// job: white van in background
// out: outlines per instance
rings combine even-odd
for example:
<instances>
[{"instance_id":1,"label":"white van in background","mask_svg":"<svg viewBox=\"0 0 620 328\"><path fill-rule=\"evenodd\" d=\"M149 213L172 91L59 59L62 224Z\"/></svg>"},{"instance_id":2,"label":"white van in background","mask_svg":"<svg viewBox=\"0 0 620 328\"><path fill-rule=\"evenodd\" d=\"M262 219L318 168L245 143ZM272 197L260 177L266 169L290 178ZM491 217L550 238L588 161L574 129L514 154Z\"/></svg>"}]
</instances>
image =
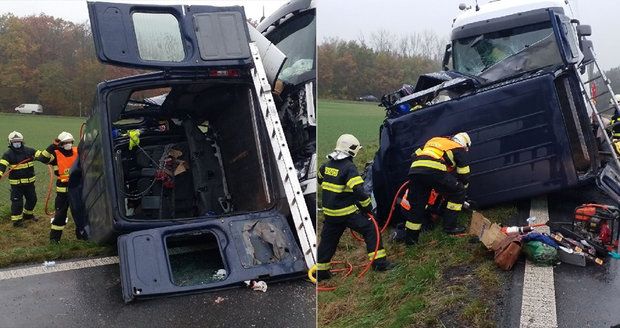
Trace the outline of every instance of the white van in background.
<instances>
[{"instance_id":1,"label":"white van in background","mask_svg":"<svg viewBox=\"0 0 620 328\"><path fill-rule=\"evenodd\" d=\"M43 106L39 104L22 104L15 108L16 112L24 114L42 114L43 110Z\"/></svg>"}]
</instances>

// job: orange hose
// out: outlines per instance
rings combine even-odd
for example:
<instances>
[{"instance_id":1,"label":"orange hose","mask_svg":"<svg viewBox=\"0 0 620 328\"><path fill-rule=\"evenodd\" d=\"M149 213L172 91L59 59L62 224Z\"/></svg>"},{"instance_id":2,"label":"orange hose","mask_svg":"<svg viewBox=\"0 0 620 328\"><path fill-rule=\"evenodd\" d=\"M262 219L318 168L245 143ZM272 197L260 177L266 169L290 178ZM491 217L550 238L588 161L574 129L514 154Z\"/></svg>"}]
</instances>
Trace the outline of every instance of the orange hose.
<instances>
[{"instance_id":1,"label":"orange hose","mask_svg":"<svg viewBox=\"0 0 620 328\"><path fill-rule=\"evenodd\" d=\"M376 257L379 250L381 234L379 230L378 224L372 214L368 214L369 219L372 221L374 226L377 238L376 239L376 244L373 256L371 260L369 262L366 267L358 276L358 278L362 278L371 267Z\"/></svg>"},{"instance_id":2,"label":"orange hose","mask_svg":"<svg viewBox=\"0 0 620 328\"><path fill-rule=\"evenodd\" d=\"M390 211L386 220L380 231L382 233L386 230L392 218L398 196L409 183L409 179L400 186L395 195L392 202ZM363 238L359 237L355 232L351 230L352 237L357 240L359 241L363 241Z\"/></svg>"},{"instance_id":3,"label":"orange hose","mask_svg":"<svg viewBox=\"0 0 620 328\"><path fill-rule=\"evenodd\" d=\"M48 189L46 194L45 205L45 211L46 215L54 215L55 212L50 212L48 208L52 190L53 184L53 170L51 165L47 165L48 169L49 177Z\"/></svg>"},{"instance_id":4,"label":"orange hose","mask_svg":"<svg viewBox=\"0 0 620 328\"><path fill-rule=\"evenodd\" d=\"M79 136L80 134L80 140L84 139L83 138L83 130L85 126L86 122L83 122L80 127Z\"/></svg>"}]
</instances>

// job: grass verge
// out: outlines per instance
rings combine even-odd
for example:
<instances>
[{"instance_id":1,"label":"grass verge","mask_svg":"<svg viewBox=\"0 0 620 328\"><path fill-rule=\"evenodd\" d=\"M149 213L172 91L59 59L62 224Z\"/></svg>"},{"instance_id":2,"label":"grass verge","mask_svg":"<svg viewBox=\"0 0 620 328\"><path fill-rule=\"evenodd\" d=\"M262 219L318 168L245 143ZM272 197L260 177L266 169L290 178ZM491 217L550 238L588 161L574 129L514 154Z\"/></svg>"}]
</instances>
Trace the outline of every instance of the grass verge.
<instances>
[{"instance_id":1,"label":"grass verge","mask_svg":"<svg viewBox=\"0 0 620 328\"><path fill-rule=\"evenodd\" d=\"M46 166L38 162L34 165L37 176L36 187L38 199L34 214L39 218L38 222L27 221L25 228L14 228L10 219L10 186L6 178L0 180L0 268L20 264L50 260L67 259L103 255L110 255L115 253L113 246L104 246L89 242L78 241L75 237L73 220L69 218L61 243L57 245L49 245L50 216L45 214L45 201L49 180L48 170ZM77 140L79 136L80 126L84 122L84 118L69 117L11 114L1 113L0 118L0 137L5 138L11 131L16 130L24 135L26 146L41 150L45 149L60 132L65 131L72 133ZM50 211L54 210L55 192L52 192L48 206ZM5 149L1 148L3 153Z\"/></svg>"},{"instance_id":2,"label":"grass verge","mask_svg":"<svg viewBox=\"0 0 620 328\"><path fill-rule=\"evenodd\" d=\"M500 287L506 277L494 264L492 254L475 238L464 237L458 238L445 235L439 227L432 231L422 234L420 244L409 248L388 241L384 243L390 259L399 265L391 271L380 273L370 271L361 280L355 276L362 270L358 266L348 278L337 275L325 284L338 286L335 291L318 293L318 326L326 327L495 327L495 315L497 300L501 295ZM343 133L352 133L358 138L364 147L355 160L361 173L365 163L372 159L378 147L378 130L385 113L373 104L319 100L319 156L321 163L332 148L338 136ZM334 260L341 260L356 265L364 264L366 260L364 244L354 240L347 231L341 239ZM480 211L493 222L507 222L518 213L514 204L506 204ZM464 213L460 218L462 224L469 225L470 214ZM318 215L318 230L322 228L323 214Z\"/></svg>"}]
</instances>

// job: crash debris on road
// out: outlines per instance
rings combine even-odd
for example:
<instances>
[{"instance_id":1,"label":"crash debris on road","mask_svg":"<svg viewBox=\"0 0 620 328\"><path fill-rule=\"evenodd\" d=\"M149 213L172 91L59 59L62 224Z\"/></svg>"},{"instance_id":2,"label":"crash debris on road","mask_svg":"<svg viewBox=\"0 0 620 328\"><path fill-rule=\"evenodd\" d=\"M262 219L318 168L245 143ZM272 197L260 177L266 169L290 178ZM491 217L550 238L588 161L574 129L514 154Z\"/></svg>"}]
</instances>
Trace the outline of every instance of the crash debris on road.
<instances>
[{"instance_id":1,"label":"crash debris on road","mask_svg":"<svg viewBox=\"0 0 620 328\"><path fill-rule=\"evenodd\" d=\"M615 250L618 246L620 215L620 211L617 207L601 204L584 204L576 208L572 220L565 222L550 222L546 224L528 225L520 227L501 227L498 223L493 223L479 212L474 211L470 225L469 234L475 236L484 244L486 248L495 252L495 262L502 270L510 270L523 253L531 263L542 265L556 265L560 263L565 263L580 266L585 266L589 263L601 266L610 259L616 259L620 257ZM541 233L535 229L547 225L550 229L551 233Z\"/></svg>"}]
</instances>

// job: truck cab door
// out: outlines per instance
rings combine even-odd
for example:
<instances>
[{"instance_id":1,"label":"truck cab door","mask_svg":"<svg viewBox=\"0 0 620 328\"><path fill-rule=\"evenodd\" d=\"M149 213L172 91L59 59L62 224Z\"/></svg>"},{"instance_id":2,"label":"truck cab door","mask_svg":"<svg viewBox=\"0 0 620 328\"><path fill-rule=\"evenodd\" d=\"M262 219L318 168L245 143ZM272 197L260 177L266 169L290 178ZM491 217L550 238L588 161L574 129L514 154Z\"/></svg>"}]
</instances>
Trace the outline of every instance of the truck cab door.
<instances>
[{"instance_id":1,"label":"truck cab door","mask_svg":"<svg viewBox=\"0 0 620 328\"><path fill-rule=\"evenodd\" d=\"M88 2L88 8L97 56L101 62L125 67L163 70L170 69L183 70L216 66L249 66L251 62L249 43L249 36L244 9L239 6L224 7L179 5L157 6L159 5L109 3L105 2Z\"/></svg>"},{"instance_id":2,"label":"truck cab door","mask_svg":"<svg viewBox=\"0 0 620 328\"><path fill-rule=\"evenodd\" d=\"M579 43L576 34L575 28L571 22L570 18L561 13L557 13L550 9L549 13L554 33L563 62L567 65L576 64L580 57Z\"/></svg>"}]
</instances>

